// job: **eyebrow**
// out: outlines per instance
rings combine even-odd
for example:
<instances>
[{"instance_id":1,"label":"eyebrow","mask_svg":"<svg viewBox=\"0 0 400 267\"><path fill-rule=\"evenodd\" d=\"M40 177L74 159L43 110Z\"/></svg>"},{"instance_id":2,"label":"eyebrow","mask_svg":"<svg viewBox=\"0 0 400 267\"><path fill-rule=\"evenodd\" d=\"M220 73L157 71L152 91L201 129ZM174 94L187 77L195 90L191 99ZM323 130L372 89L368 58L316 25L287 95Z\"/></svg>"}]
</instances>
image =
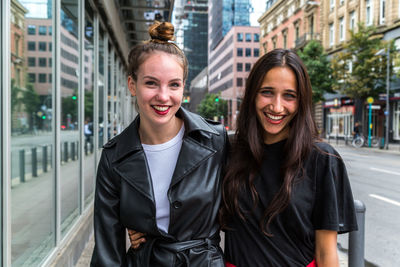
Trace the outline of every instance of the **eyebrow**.
<instances>
[{"instance_id":1,"label":"eyebrow","mask_svg":"<svg viewBox=\"0 0 400 267\"><path fill-rule=\"evenodd\" d=\"M293 89L284 89L285 92L293 93L297 94L297 91ZM276 88L267 86L266 87L262 87L258 90L268 89L269 90L273 90Z\"/></svg>"},{"instance_id":2,"label":"eyebrow","mask_svg":"<svg viewBox=\"0 0 400 267\"><path fill-rule=\"evenodd\" d=\"M144 76L143 78L153 79L154 80L158 81L160 80L152 76ZM170 82L182 81L182 79L178 78L176 78L169 81Z\"/></svg>"}]
</instances>

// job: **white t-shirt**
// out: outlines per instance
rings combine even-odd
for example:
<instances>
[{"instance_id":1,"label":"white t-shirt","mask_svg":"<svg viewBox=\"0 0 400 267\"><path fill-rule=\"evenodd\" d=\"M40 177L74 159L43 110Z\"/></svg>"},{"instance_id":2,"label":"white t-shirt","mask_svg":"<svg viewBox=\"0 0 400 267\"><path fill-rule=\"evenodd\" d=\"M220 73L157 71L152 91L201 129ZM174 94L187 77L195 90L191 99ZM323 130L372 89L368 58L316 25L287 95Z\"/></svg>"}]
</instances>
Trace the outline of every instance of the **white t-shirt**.
<instances>
[{"instance_id":1,"label":"white t-shirt","mask_svg":"<svg viewBox=\"0 0 400 267\"><path fill-rule=\"evenodd\" d=\"M176 136L170 140L164 143L155 145L142 144L147 160L152 180L155 197L156 207L156 219L158 228L168 233L170 214L170 205L167 194L175 168L181 147L184 133L184 124Z\"/></svg>"}]
</instances>

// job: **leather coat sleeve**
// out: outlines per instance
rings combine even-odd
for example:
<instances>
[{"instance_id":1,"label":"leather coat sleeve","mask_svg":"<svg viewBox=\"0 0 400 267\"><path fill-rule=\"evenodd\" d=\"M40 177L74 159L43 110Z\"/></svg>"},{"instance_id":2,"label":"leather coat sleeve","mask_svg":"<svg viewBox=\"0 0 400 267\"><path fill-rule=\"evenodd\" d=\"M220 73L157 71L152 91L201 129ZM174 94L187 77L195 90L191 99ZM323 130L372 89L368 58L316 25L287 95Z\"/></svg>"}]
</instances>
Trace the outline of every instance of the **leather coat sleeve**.
<instances>
[{"instance_id":1,"label":"leather coat sleeve","mask_svg":"<svg viewBox=\"0 0 400 267\"><path fill-rule=\"evenodd\" d=\"M107 157L107 151L103 150L101 158L98 167L96 183L94 210L94 223L95 245L91 262L91 266L126 266L125 228L121 223L119 218L120 204L120 198L119 194L120 188L120 182L112 173L109 161Z\"/></svg>"}]
</instances>

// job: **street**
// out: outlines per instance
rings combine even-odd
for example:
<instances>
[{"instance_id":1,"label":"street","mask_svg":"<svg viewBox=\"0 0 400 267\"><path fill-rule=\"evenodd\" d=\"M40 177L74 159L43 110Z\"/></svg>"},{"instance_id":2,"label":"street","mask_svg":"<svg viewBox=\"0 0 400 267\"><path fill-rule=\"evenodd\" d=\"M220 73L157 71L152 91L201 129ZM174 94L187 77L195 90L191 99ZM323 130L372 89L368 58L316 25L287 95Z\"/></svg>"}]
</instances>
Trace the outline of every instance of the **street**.
<instances>
[{"instance_id":1,"label":"street","mask_svg":"<svg viewBox=\"0 0 400 267\"><path fill-rule=\"evenodd\" d=\"M365 259L373 266L400 266L400 158L400 152L398 147L392 151L385 151L377 149L367 148L354 148L351 146L346 146L341 142L338 147L335 142L331 142L345 161L353 192L354 199L360 200L366 205L365 238ZM338 242L343 248L348 249L348 234L339 236Z\"/></svg>"}]
</instances>

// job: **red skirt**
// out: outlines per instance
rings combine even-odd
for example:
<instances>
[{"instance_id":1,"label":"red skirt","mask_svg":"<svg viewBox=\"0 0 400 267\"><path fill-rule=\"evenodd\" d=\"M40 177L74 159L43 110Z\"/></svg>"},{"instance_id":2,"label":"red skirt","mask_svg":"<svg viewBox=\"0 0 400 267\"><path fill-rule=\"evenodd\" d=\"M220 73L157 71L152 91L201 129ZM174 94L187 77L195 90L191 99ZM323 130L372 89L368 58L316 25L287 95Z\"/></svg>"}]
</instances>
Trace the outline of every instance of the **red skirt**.
<instances>
[{"instance_id":1,"label":"red skirt","mask_svg":"<svg viewBox=\"0 0 400 267\"><path fill-rule=\"evenodd\" d=\"M310 263L305 267L317 267L317 265L315 259ZM228 267L236 267L236 266L228 262L226 262L225 266Z\"/></svg>"}]
</instances>

